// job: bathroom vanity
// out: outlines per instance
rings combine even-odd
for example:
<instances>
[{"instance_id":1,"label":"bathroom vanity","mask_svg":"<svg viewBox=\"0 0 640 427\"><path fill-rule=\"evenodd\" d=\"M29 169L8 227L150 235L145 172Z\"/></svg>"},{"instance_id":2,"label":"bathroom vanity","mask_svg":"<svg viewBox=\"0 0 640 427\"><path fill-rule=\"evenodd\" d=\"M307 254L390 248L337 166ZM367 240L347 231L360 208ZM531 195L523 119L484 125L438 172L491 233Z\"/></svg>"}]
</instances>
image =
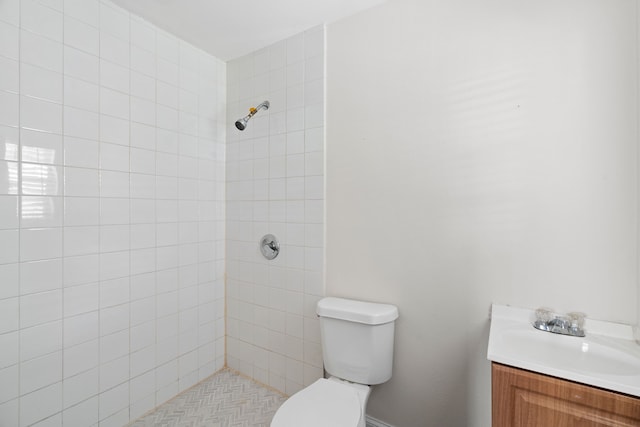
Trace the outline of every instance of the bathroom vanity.
<instances>
[{"instance_id":1,"label":"bathroom vanity","mask_svg":"<svg viewBox=\"0 0 640 427\"><path fill-rule=\"evenodd\" d=\"M493 362L492 367L492 427L640 427L640 398L629 396L521 369L500 364Z\"/></svg>"},{"instance_id":2,"label":"bathroom vanity","mask_svg":"<svg viewBox=\"0 0 640 427\"><path fill-rule=\"evenodd\" d=\"M533 311L494 305L492 309L492 316L488 352L488 358L492 363L492 427L640 427L640 346L634 341L631 326L587 319L585 337L567 336L535 330L532 325L535 318Z\"/></svg>"}]
</instances>

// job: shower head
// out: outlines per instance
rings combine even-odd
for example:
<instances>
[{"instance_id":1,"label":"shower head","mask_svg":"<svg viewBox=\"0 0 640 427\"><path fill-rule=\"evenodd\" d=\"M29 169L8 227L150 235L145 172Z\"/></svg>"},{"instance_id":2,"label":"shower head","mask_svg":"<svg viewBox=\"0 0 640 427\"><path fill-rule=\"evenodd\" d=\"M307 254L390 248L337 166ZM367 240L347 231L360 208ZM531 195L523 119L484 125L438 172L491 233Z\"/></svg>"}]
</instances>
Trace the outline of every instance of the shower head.
<instances>
[{"instance_id":1,"label":"shower head","mask_svg":"<svg viewBox=\"0 0 640 427\"><path fill-rule=\"evenodd\" d=\"M267 109L270 107L270 102L265 100L260 104L256 108L252 107L248 110L250 111L248 115L236 121L235 125L238 130L243 131L246 127L249 120L254 115L262 108Z\"/></svg>"},{"instance_id":2,"label":"shower head","mask_svg":"<svg viewBox=\"0 0 640 427\"><path fill-rule=\"evenodd\" d=\"M238 130L243 131L246 127L248 121L251 117L252 116L248 115L243 118L240 119L235 122L235 125Z\"/></svg>"}]
</instances>

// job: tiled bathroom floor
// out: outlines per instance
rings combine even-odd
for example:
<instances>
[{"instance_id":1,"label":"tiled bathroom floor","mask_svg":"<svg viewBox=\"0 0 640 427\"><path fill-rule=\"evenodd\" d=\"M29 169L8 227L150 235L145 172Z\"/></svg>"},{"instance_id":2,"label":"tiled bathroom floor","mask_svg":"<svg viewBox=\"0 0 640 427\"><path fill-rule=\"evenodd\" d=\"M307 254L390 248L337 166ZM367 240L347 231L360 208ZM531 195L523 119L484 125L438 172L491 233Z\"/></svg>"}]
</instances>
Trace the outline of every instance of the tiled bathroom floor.
<instances>
[{"instance_id":1,"label":"tiled bathroom floor","mask_svg":"<svg viewBox=\"0 0 640 427\"><path fill-rule=\"evenodd\" d=\"M211 377L160 406L154 411L129 424L132 427L154 427L158 426L169 427L222 427L269 426L271 420L276 411L286 398L277 392L266 388L228 369L224 369Z\"/></svg>"}]
</instances>

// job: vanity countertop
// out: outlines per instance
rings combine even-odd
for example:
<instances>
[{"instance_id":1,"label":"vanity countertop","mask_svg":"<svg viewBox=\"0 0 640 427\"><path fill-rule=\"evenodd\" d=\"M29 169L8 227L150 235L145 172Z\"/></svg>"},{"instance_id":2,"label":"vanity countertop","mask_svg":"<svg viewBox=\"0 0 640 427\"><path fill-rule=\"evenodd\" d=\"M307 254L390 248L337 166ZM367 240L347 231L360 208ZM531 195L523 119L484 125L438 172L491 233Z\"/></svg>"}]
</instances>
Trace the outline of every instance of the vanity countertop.
<instances>
[{"instance_id":1,"label":"vanity countertop","mask_svg":"<svg viewBox=\"0 0 640 427\"><path fill-rule=\"evenodd\" d=\"M492 308L491 323L487 357L491 361L618 392L640 397L640 346L633 338L633 328L628 325L594 320L587 318L585 323L586 337L565 336L537 330L532 325L535 317L534 310L523 309L494 304Z\"/></svg>"}]
</instances>

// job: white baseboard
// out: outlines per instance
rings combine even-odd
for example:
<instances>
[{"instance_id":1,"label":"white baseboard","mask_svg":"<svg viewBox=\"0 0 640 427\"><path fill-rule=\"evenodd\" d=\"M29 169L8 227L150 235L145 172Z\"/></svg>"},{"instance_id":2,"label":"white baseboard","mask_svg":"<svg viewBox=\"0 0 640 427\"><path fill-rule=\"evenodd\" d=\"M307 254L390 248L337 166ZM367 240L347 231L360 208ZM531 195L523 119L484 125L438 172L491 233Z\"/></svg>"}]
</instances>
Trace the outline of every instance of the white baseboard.
<instances>
[{"instance_id":1,"label":"white baseboard","mask_svg":"<svg viewBox=\"0 0 640 427\"><path fill-rule=\"evenodd\" d=\"M366 426L369 427L393 427L393 426L382 421L376 419L368 415L366 417Z\"/></svg>"}]
</instances>

